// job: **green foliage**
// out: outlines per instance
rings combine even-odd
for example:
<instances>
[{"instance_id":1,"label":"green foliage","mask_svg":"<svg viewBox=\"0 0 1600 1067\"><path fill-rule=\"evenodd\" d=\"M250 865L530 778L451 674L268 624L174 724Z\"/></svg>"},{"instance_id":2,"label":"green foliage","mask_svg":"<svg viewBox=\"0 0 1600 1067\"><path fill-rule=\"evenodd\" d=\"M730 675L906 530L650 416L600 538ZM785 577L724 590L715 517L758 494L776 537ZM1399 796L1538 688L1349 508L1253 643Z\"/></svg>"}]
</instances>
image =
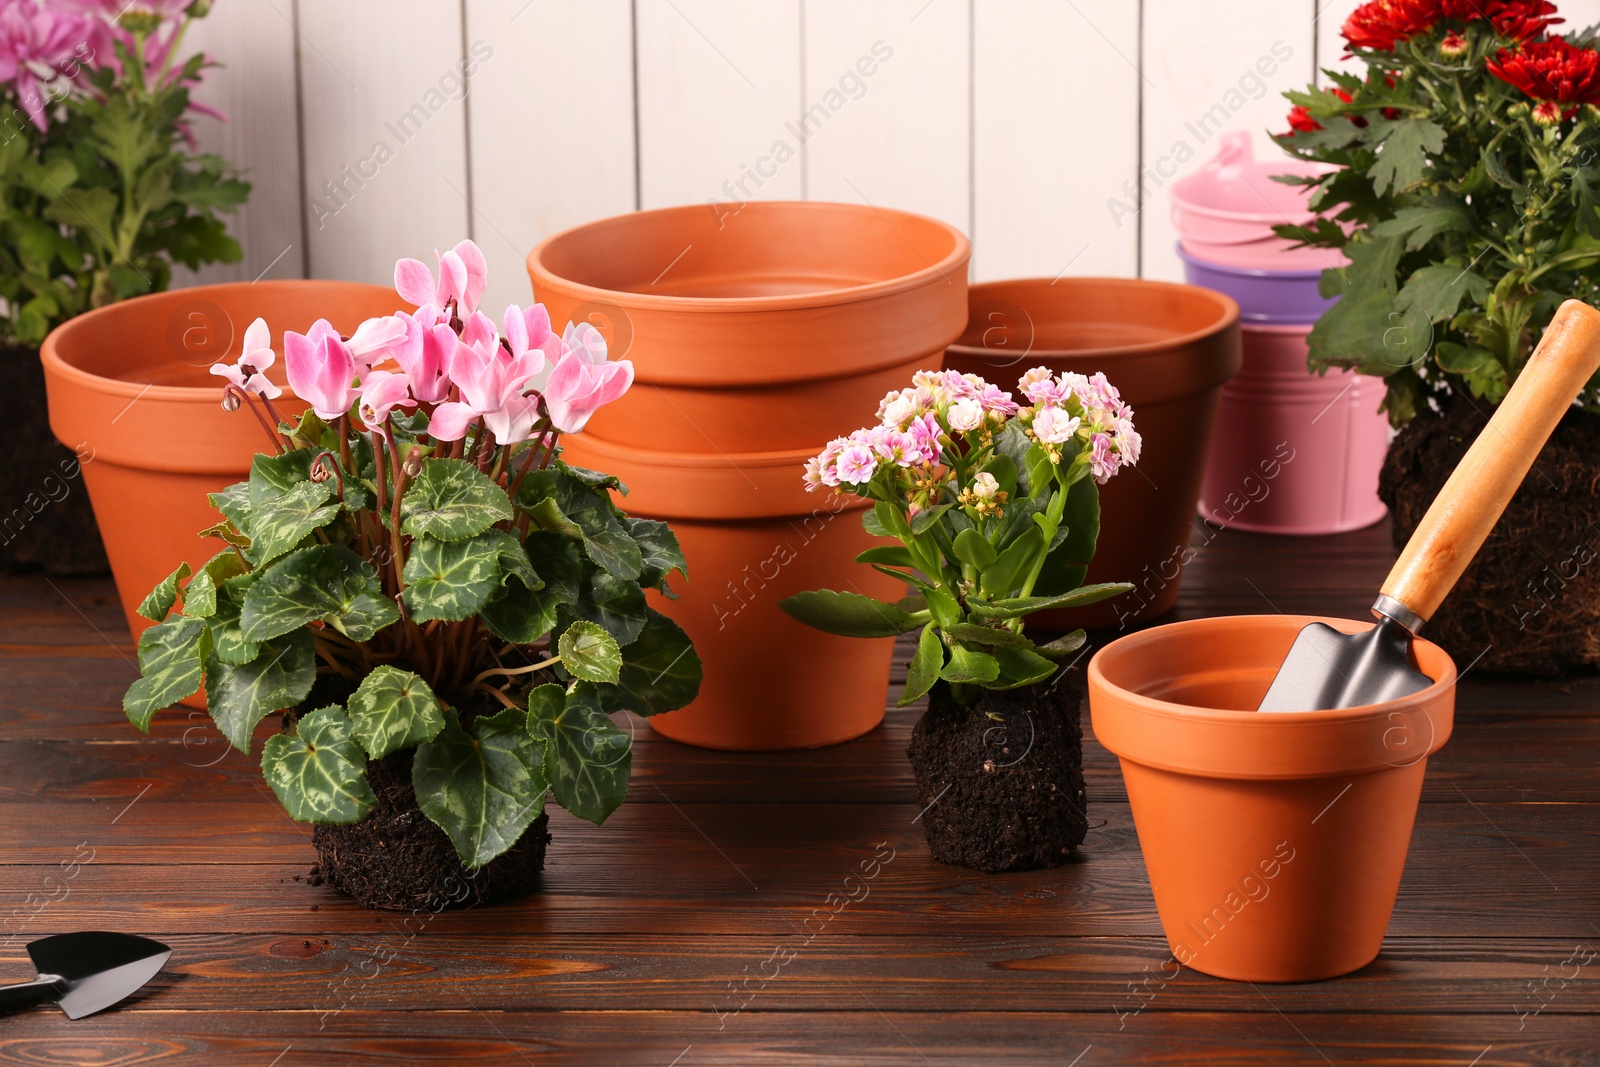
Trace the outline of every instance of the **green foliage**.
<instances>
[{"instance_id":1,"label":"green foliage","mask_svg":"<svg viewBox=\"0 0 1600 1067\"><path fill-rule=\"evenodd\" d=\"M599 825L621 804L627 792L631 759L631 738L614 724L604 710L597 689L581 680L564 693L558 685L540 686L529 695L528 730L544 741L545 775L558 802L571 813Z\"/></svg>"},{"instance_id":2,"label":"green foliage","mask_svg":"<svg viewBox=\"0 0 1600 1067\"><path fill-rule=\"evenodd\" d=\"M1561 105L1559 119L1540 123L1530 109L1540 102L1488 72L1487 65L1506 44L1487 19L1449 21L1396 44L1393 52L1351 48L1369 67L1365 78L1341 74L1335 79L1351 100L1313 89L1284 94L1324 128L1275 138L1289 154L1339 168L1311 181L1313 206L1333 216L1313 230L1280 226L1280 235L1348 254L1350 266L1324 272L1322 292L1341 300L1319 319L1309 338L1312 368L1347 367L1386 378L1385 409L1396 426L1410 419L1433 393L1449 388L1497 404L1531 355L1541 327L1564 298L1600 301L1600 199L1596 198L1600 113L1593 105ZM1439 42L1450 31L1466 41L1464 55L1442 55ZM1600 412L1599 378L1583 392L1583 405Z\"/></svg>"},{"instance_id":3,"label":"green foliage","mask_svg":"<svg viewBox=\"0 0 1600 1067\"><path fill-rule=\"evenodd\" d=\"M445 727L438 701L430 687L417 675L386 664L376 668L364 678L349 700L349 713L354 735L371 759L380 759L394 751L415 746L436 736Z\"/></svg>"},{"instance_id":4,"label":"green foliage","mask_svg":"<svg viewBox=\"0 0 1600 1067\"><path fill-rule=\"evenodd\" d=\"M352 739L352 724L342 708L330 705L300 718L295 733L275 735L265 743L262 761L263 775L291 817L301 821L340 824L358 823L377 802L365 775L365 757Z\"/></svg>"},{"instance_id":5,"label":"green foliage","mask_svg":"<svg viewBox=\"0 0 1600 1067\"><path fill-rule=\"evenodd\" d=\"M542 812L549 779L546 770L545 741L529 732L526 714L508 708L492 717L478 717L469 735L453 712L446 713L444 729L433 739L418 745L411 778L422 813L448 834L464 866L479 868L511 847Z\"/></svg>"}]
</instances>

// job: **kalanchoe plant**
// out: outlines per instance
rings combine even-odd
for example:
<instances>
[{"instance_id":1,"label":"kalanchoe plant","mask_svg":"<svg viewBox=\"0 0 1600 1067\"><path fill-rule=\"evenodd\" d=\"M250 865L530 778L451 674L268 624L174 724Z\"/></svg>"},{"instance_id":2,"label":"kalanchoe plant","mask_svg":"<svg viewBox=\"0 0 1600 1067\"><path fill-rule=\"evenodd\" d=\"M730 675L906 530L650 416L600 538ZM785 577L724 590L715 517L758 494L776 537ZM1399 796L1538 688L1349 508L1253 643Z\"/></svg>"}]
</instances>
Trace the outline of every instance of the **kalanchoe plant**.
<instances>
[{"instance_id":1,"label":"kalanchoe plant","mask_svg":"<svg viewBox=\"0 0 1600 1067\"><path fill-rule=\"evenodd\" d=\"M901 544L867 549L858 559L913 586L915 593L894 605L847 591L809 591L782 601L783 609L799 621L829 632L858 637L881 637L921 631L900 705L916 701L942 679L959 702L971 705L985 689L1013 689L1046 680L1085 641L1082 629L1041 647L1023 633L1023 617L1037 611L1091 604L1128 590L1128 583L1082 584L1099 532L1098 486L1139 459L1141 444L1130 410L1103 375L1054 375L1042 366L1024 374L1018 386L1028 406L975 375L926 371L915 374L911 388L887 395L879 406L879 424L836 440L806 465L807 488L827 487L875 501L862 517L868 531Z\"/></svg>"},{"instance_id":2,"label":"kalanchoe plant","mask_svg":"<svg viewBox=\"0 0 1600 1067\"><path fill-rule=\"evenodd\" d=\"M237 261L241 253L216 213L236 209L250 189L219 156L195 152L190 121L196 112L221 117L189 96L212 63L204 54L181 55L182 41L190 22L210 11L208 0L0 0L0 196L0 339L36 346L53 326L88 309L168 287L174 261L194 269L206 263Z\"/></svg>"},{"instance_id":3,"label":"kalanchoe plant","mask_svg":"<svg viewBox=\"0 0 1600 1067\"><path fill-rule=\"evenodd\" d=\"M232 745L247 753L258 722L286 708L287 731L268 740L261 766L268 782L294 819L333 824L359 822L375 804L366 764L413 749L411 779L421 811L447 833L465 867L478 868L511 847L542 812L547 792L574 814L599 824L622 802L629 782L630 740L607 715L624 708L645 716L683 706L699 691L700 662L683 630L646 604L645 589L669 593L668 575L686 570L676 538L664 523L626 516L612 501L617 479L562 462L559 435L579 431L595 408L621 397L632 381L631 363L607 361L604 339L589 325L553 333L543 306L509 307L498 325L476 308L486 282L483 256L470 241L439 256L439 278L414 259L397 264L396 288L418 310L366 321L348 337L320 320L305 334L283 334L287 381L312 410L286 421L273 402L282 392L265 374L277 360L265 322L251 324L236 363L216 365L229 409L248 407L263 425L271 447L255 458L249 479L212 496L220 521L205 532L226 547L194 573L182 565L146 598L140 612L158 622L139 639L140 678L127 691L124 707L132 723L146 730L155 712L204 688L210 716Z\"/></svg>"},{"instance_id":4,"label":"kalanchoe plant","mask_svg":"<svg viewBox=\"0 0 1600 1067\"><path fill-rule=\"evenodd\" d=\"M1293 156L1338 166L1321 177L1281 179L1314 186L1312 205L1333 215L1313 230L1280 226L1279 234L1346 253L1350 266L1323 272L1323 293L1341 300L1319 320L1309 339L1313 367L1350 367L1387 378L1386 410L1397 425L1409 420L1431 393L1449 388L1498 403L1533 351L1538 329L1569 296L1593 303L1600 295L1595 266L1600 263L1600 56L1588 44L1546 35L1557 9L1546 0L1375 0L1356 9L1343 28L1350 52L1366 65L1366 76L1328 69L1331 89L1291 92L1290 131L1275 139ZM1581 398L1590 409L1600 409L1599 382Z\"/></svg>"}]
</instances>

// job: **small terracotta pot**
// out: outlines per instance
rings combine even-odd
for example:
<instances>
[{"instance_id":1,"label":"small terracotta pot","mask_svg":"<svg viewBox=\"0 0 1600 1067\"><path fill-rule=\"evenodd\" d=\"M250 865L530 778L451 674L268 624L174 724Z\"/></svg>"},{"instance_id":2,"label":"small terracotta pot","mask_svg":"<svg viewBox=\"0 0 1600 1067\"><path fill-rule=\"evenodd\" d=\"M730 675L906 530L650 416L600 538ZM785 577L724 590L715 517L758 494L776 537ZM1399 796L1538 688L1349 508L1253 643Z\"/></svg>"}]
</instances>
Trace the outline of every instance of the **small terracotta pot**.
<instances>
[{"instance_id":1,"label":"small terracotta pot","mask_svg":"<svg viewBox=\"0 0 1600 1067\"><path fill-rule=\"evenodd\" d=\"M392 289L358 283L296 280L205 286L136 298L88 312L53 330L42 347L51 429L60 442L93 454L81 470L134 638L151 624L134 611L145 595L183 560L196 567L225 546L196 536L218 520L206 496L248 476L254 454L268 447L261 425L246 411L227 413L220 407L222 380L207 373L211 363L237 358L246 327L258 316L265 318L280 349L283 330L305 331L320 316L348 334L365 318L393 312L403 304ZM275 403L286 417L306 408L288 391ZM281 357L268 375L283 386Z\"/></svg>"},{"instance_id":2,"label":"small terracotta pot","mask_svg":"<svg viewBox=\"0 0 1600 1067\"><path fill-rule=\"evenodd\" d=\"M1415 641L1416 662L1435 684L1407 698L1361 708L1295 713L1254 712L1300 628L1318 620L1350 633L1371 625L1344 620L1275 615L1209 618L1156 627L1118 639L1097 653L1087 670L1093 730L1099 741L1118 756L1159 914L1176 963L1219 977L1260 982L1301 982L1330 978L1362 968L1377 956L1396 899L1428 757L1445 743L1452 730L1456 671L1449 656L1429 641Z\"/></svg>"},{"instance_id":3,"label":"small terracotta pot","mask_svg":"<svg viewBox=\"0 0 1600 1067\"><path fill-rule=\"evenodd\" d=\"M649 452L595 439L586 433L564 439L567 461L617 475L631 492L618 501L630 514L670 521L688 563L689 581L673 578L677 601L651 594L654 607L673 618L691 637L705 669L699 697L685 708L650 718L651 725L665 737L702 747L751 751L814 748L856 738L879 724L886 709L893 638L865 640L822 633L793 620L778 608L779 600L810 588L839 588L893 602L905 593L903 584L853 561L858 552L881 542L867 534L859 521L864 499L805 493L799 472L811 450L743 455Z\"/></svg>"},{"instance_id":4,"label":"small terracotta pot","mask_svg":"<svg viewBox=\"0 0 1600 1067\"><path fill-rule=\"evenodd\" d=\"M1064 278L999 281L972 286L967 332L946 351L946 368L978 374L1003 388L1014 390L1018 376L1031 367L1045 365L1057 372L1104 373L1135 411L1133 422L1145 441L1139 467L1121 472L1101 489L1101 534L1086 582L1130 581L1135 591L1087 608L1042 613L1029 621L1059 628L1123 626L1167 612L1176 601L1193 514L1223 384L1240 368L1238 306L1225 295L1187 285L1130 279Z\"/></svg>"},{"instance_id":5,"label":"small terracotta pot","mask_svg":"<svg viewBox=\"0 0 1600 1067\"><path fill-rule=\"evenodd\" d=\"M1264 533L1319 535L1363 528L1381 520L1387 511L1378 494L1378 481L1390 438L1387 418L1379 409L1385 389L1382 379L1340 369L1317 375L1307 369L1307 326L1263 327L1246 325L1242 330L1243 368L1223 389L1218 427L1208 456L1198 514L1217 525Z\"/></svg>"},{"instance_id":6,"label":"small terracotta pot","mask_svg":"<svg viewBox=\"0 0 1600 1067\"><path fill-rule=\"evenodd\" d=\"M942 348L959 334L966 320L967 239L951 226L923 216L862 205L815 202L753 202L736 211L716 206L688 206L633 213L587 224L549 238L530 252L528 267L536 299L544 303L558 329L569 320L592 320L606 337L613 357L633 360L637 383L625 398L596 414L586 431L592 438L643 449L714 454L811 449L870 421L876 402L891 389L904 388L915 370L937 366Z\"/></svg>"}]
</instances>

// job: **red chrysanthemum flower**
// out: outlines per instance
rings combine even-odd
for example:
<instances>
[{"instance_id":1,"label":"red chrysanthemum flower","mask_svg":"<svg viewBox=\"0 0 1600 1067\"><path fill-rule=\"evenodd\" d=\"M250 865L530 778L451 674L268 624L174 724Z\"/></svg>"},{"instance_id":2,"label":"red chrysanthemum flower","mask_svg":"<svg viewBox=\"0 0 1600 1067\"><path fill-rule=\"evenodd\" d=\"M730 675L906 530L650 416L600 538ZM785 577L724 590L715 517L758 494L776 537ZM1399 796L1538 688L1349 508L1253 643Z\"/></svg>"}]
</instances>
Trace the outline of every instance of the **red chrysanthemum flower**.
<instances>
[{"instance_id":1,"label":"red chrysanthemum flower","mask_svg":"<svg viewBox=\"0 0 1600 1067\"><path fill-rule=\"evenodd\" d=\"M1501 49L1494 60L1487 65L1489 72L1534 98L1574 106L1585 103L1600 103L1600 52L1573 46L1558 35L1547 40L1527 43L1515 51Z\"/></svg>"},{"instance_id":2,"label":"red chrysanthemum flower","mask_svg":"<svg viewBox=\"0 0 1600 1067\"><path fill-rule=\"evenodd\" d=\"M1370 0L1351 13L1340 31L1351 46L1387 51L1392 51L1396 43L1430 29L1441 16L1439 0Z\"/></svg>"},{"instance_id":3,"label":"red chrysanthemum flower","mask_svg":"<svg viewBox=\"0 0 1600 1067\"><path fill-rule=\"evenodd\" d=\"M1486 17L1502 37L1517 41L1528 41L1540 36L1549 26L1566 21L1554 16L1557 10L1554 4L1546 0L1490 0L1480 11L1476 10L1466 18Z\"/></svg>"},{"instance_id":4,"label":"red chrysanthemum flower","mask_svg":"<svg viewBox=\"0 0 1600 1067\"><path fill-rule=\"evenodd\" d=\"M1311 132L1323 129L1321 125L1312 117L1304 106L1296 105L1289 112L1287 118L1291 131L1298 132Z\"/></svg>"}]
</instances>

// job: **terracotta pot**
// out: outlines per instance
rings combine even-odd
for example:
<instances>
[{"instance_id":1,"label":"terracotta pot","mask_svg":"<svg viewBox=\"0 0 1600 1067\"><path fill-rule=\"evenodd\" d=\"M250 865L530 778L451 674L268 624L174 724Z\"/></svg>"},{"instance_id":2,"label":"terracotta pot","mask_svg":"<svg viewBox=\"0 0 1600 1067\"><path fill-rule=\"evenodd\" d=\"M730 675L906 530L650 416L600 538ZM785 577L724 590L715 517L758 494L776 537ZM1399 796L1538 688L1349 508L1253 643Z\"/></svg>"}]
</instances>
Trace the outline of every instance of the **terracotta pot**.
<instances>
[{"instance_id":1,"label":"terracotta pot","mask_svg":"<svg viewBox=\"0 0 1600 1067\"><path fill-rule=\"evenodd\" d=\"M89 312L60 326L47 337L42 348L52 432L63 443L93 454L81 469L129 625L136 638L150 623L134 611L145 595L183 560L196 567L224 546L196 535L218 520L206 496L248 476L253 455L267 446L262 428L248 412L223 412L219 379L207 373L212 362L237 357L245 329L256 316L265 317L278 343L285 329L304 331L320 316L347 333L367 317L394 312L402 303L391 288L343 282L270 281L199 287L140 297ZM306 407L287 392L276 404L286 417ZM268 375L283 385L281 357Z\"/></svg>"},{"instance_id":2,"label":"terracotta pot","mask_svg":"<svg viewBox=\"0 0 1600 1067\"><path fill-rule=\"evenodd\" d=\"M1363 528L1381 520L1387 511L1378 494L1378 480L1390 439L1387 417L1378 409L1386 389L1382 379L1339 369L1319 375L1307 370L1307 336L1311 326L1263 327L1246 325L1242 330L1243 368L1223 389L1219 419L1204 476L1198 514L1217 525L1264 533L1319 535Z\"/></svg>"},{"instance_id":3,"label":"terracotta pot","mask_svg":"<svg viewBox=\"0 0 1600 1067\"><path fill-rule=\"evenodd\" d=\"M971 320L959 342L946 350L946 367L976 374L1011 390L1022 372L1035 366L1087 374L1102 370L1135 410L1134 421L1145 442L1139 467L1121 472L1101 489L1101 536L1086 582L1131 581L1138 587L1133 592L1087 608L1039 614L1031 622L1059 628L1124 626L1168 611L1176 600L1193 514L1222 386L1240 367L1238 306L1225 295L1185 285L1130 279L1064 278L992 282L971 287Z\"/></svg>"},{"instance_id":4,"label":"terracotta pot","mask_svg":"<svg viewBox=\"0 0 1600 1067\"><path fill-rule=\"evenodd\" d=\"M1362 968L1377 956L1396 899L1428 757L1445 743L1452 730L1456 671L1449 655L1424 639L1414 643L1418 664L1435 684L1404 699L1360 708L1296 713L1254 712L1301 626L1318 620L1352 633L1370 623L1276 615L1209 618L1156 627L1118 639L1097 653L1087 671L1093 729L1099 741L1118 756L1159 915L1177 964L1224 978L1262 982L1301 982L1330 978Z\"/></svg>"},{"instance_id":5,"label":"terracotta pot","mask_svg":"<svg viewBox=\"0 0 1600 1067\"><path fill-rule=\"evenodd\" d=\"M687 206L628 214L577 227L538 244L527 260L535 297L546 305L557 327L570 320L592 320L606 336L614 357L633 360L638 382L624 399L595 415L586 432L595 439L652 450L722 453L815 449L869 421L877 401L888 391L906 386L915 369L938 366L939 355L966 322L967 238L946 223L908 213L859 205L813 202L755 202L735 212L712 206Z\"/></svg>"},{"instance_id":6,"label":"terracotta pot","mask_svg":"<svg viewBox=\"0 0 1600 1067\"><path fill-rule=\"evenodd\" d=\"M672 579L677 601L651 594L653 606L673 618L691 637L705 669L699 697L685 708L650 718L651 725L666 737L703 747L755 751L819 747L859 737L880 723L886 707L893 638L866 640L826 634L796 622L778 609L780 599L811 588L843 588L891 601L904 595L904 585L853 560L856 554L880 541L865 534L859 516L866 502L854 497L805 493L799 474L810 450L722 457L714 454L645 452L582 435L563 440L568 461L617 475L631 492L618 502L632 515L667 520L678 536L688 564L689 580Z\"/></svg>"}]
</instances>

